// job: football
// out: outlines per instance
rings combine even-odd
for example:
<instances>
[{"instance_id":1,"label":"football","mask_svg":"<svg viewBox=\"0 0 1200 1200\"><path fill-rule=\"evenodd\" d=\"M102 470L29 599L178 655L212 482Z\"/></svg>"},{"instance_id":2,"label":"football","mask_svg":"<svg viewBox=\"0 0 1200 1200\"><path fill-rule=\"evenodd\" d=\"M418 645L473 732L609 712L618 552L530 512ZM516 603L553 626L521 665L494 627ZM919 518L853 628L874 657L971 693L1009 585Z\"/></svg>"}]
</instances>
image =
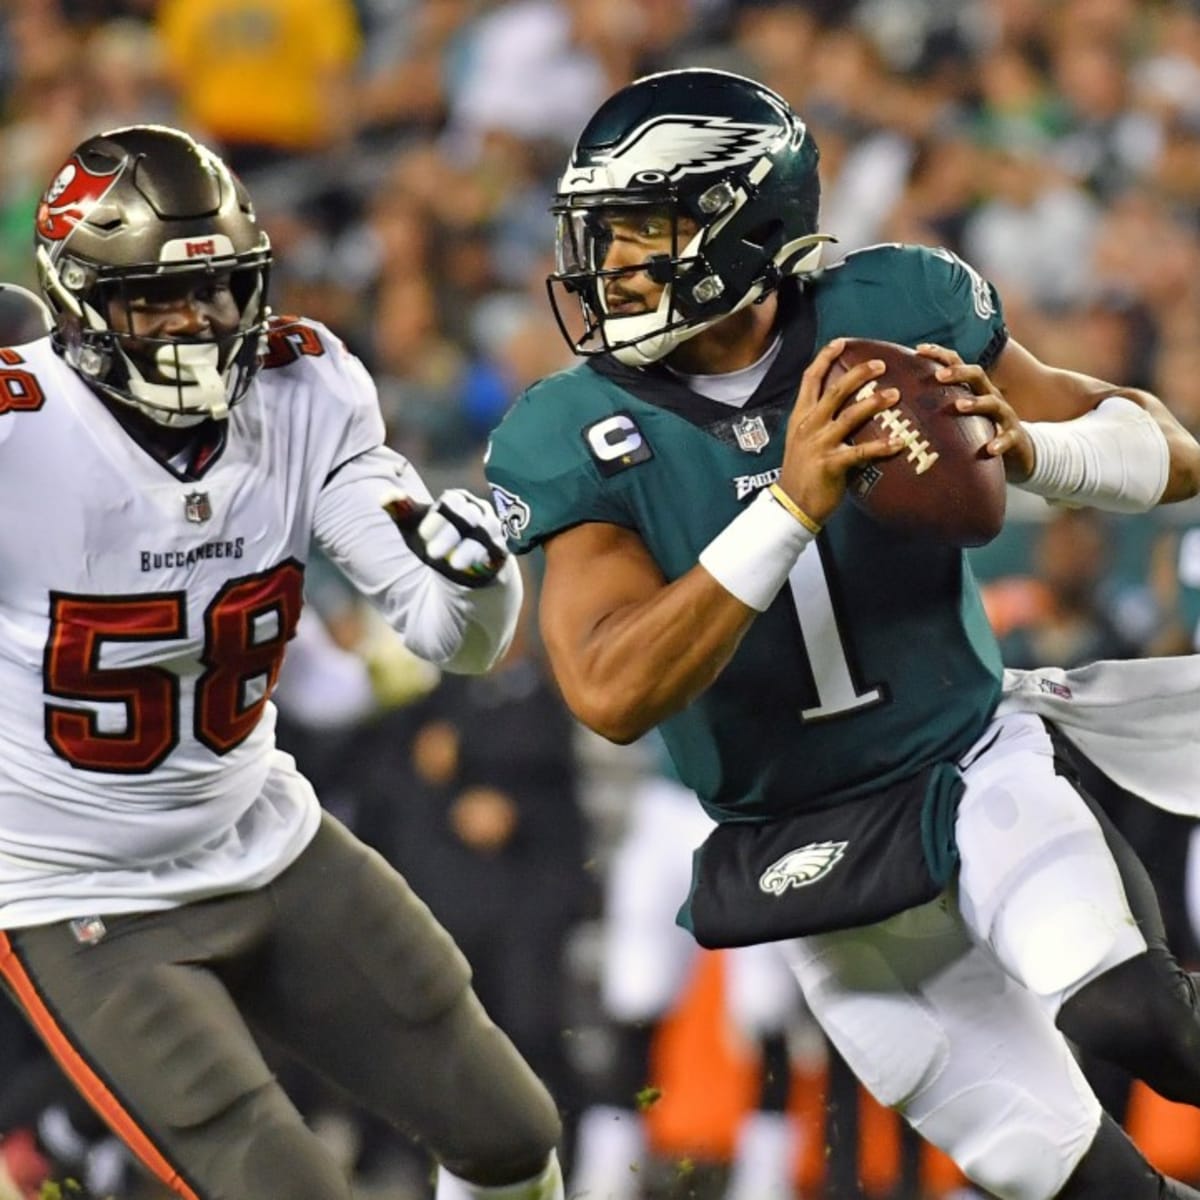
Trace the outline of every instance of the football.
<instances>
[{"instance_id":1,"label":"football","mask_svg":"<svg viewBox=\"0 0 1200 1200\"><path fill-rule=\"evenodd\" d=\"M959 413L954 402L970 389L937 381L934 373L939 364L898 343L851 337L826 377L829 384L859 363L878 357L888 369L851 400L851 404L878 388L897 387L900 401L862 426L850 440L860 442L901 434L906 446L892 458L877 460L851 474L847 495L874 519L907 535L934 539L961 547L982 546L999 534L1005 515L1006 487L1003 459L987 455L984 448L996 430L992 421L983 415Z\"/></svg>"}]
</instances>

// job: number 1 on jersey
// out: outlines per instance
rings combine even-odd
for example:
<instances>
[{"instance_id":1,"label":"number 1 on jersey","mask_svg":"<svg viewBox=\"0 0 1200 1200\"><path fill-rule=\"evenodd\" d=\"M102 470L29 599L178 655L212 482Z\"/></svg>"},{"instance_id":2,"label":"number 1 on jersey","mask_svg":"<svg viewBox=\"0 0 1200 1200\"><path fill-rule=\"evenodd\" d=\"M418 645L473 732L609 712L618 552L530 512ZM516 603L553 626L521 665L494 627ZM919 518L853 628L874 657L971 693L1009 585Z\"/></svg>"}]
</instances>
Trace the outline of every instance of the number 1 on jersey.
<instances>
[{"instance_id":1,"label":"number 1 on jersey","mask_svg":"<svg viewBox=\"0 0 1200 1200\"><path fill-rule=\"evenodd\" d=\"M881 686L871 686L859 692L852 672L824 566L818 547L814 544L799 556L788 578L788 585L797 617L804 651L812 672L817 704L801 709L801 721L825 719L877 704L884 699L885 693Z\"/></svg>"}]
</instances>

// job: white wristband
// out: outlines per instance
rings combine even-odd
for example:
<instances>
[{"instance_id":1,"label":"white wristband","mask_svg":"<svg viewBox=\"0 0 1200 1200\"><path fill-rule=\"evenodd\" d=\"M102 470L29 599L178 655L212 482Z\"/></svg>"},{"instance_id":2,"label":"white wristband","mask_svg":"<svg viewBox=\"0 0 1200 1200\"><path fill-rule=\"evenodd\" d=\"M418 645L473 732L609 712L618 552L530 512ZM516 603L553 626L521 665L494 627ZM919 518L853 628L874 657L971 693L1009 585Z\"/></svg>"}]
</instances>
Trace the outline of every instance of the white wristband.
<instances>
[{"instance_id":1,"label":"white wristband","mask_svg":"<svg viewBox=\"0 0 1200 1200\"><path fill-rule=\"evenodd\" d=\"M801 551L813 540L815 535L780 505L767 490L763 490L748 507L724 528L700 553L699 562L718 583L743 603L760 612L767 609L785 582Z\"/></svg>"},{"instance_id":2,"label":"white wristband","mask_svg":"<svg viewBox=\"0 0 1200 1200\"><path fill-rule=\"evenodd\" d=\"M1156 420L1139 405L1122 396L1112 396L1078 419L1062 422L1028 422L1024 427L1034 444L1035 464L1030 478L1016 486L1049 499L1118 512L1144 512L1154 507L1163 496L1169 477L1170 453L1166 437Z\"/></svg>"}]
</instances>

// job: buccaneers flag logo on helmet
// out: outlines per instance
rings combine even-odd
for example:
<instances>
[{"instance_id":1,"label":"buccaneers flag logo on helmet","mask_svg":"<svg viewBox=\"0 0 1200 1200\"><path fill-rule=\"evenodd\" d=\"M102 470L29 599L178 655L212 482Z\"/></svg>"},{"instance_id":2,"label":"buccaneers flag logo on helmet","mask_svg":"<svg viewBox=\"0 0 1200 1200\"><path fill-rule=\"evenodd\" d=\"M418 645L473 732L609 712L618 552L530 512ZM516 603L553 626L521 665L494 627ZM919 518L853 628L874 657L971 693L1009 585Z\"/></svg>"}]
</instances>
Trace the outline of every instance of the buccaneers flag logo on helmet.
<instances>
[{"instance_id":1,"label":"buccaneers flag logo on helmet","mask_svg":"<svg viewBox=\"0 0 1200 1200\"><path fill-rule=\"evenodd\" d=\"M59 172L39 203L36 215L36 231L44 238L51 241L63 241L104 196L117 180L125 164L120 164L108 174L96 174L86 168L78 157L73 157Z\"/></svg>"}]
</instances>

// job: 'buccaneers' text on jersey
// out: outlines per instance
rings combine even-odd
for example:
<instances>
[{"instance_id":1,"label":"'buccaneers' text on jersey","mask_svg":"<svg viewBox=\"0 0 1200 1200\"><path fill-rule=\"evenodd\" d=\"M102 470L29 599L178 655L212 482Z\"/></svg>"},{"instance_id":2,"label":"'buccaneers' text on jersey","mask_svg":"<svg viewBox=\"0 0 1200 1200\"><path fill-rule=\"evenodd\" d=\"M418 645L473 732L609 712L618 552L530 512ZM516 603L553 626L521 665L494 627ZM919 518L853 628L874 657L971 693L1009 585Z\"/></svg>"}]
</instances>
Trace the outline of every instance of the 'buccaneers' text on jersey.
<instances>
[{"instance_id":1,"label":"'buccaneers' text on jersey","mask_svg":"<svg viewBox=\"0 0 1200 1200\"><path fill-rule=\"evenodd\" d=\"M384 511L361 500L397 487L424 499L429 494L408 462L386 449L374 386L360 364L326 328L305 320L274 320L265 365L248 395L186 461L163 462L142 448L46 340L0 351L0 507L9 517L0 528L0 924L0 928L37 924L89 912L141 911L264 882L301 851L315 830L319 813L313 791L274 744L270 694L299 614L311 533L366 592L380 601L416 651L436 660L449 631L426 625L419 596L431 574L407 548Z\"/></svg>"}]
</instances>

